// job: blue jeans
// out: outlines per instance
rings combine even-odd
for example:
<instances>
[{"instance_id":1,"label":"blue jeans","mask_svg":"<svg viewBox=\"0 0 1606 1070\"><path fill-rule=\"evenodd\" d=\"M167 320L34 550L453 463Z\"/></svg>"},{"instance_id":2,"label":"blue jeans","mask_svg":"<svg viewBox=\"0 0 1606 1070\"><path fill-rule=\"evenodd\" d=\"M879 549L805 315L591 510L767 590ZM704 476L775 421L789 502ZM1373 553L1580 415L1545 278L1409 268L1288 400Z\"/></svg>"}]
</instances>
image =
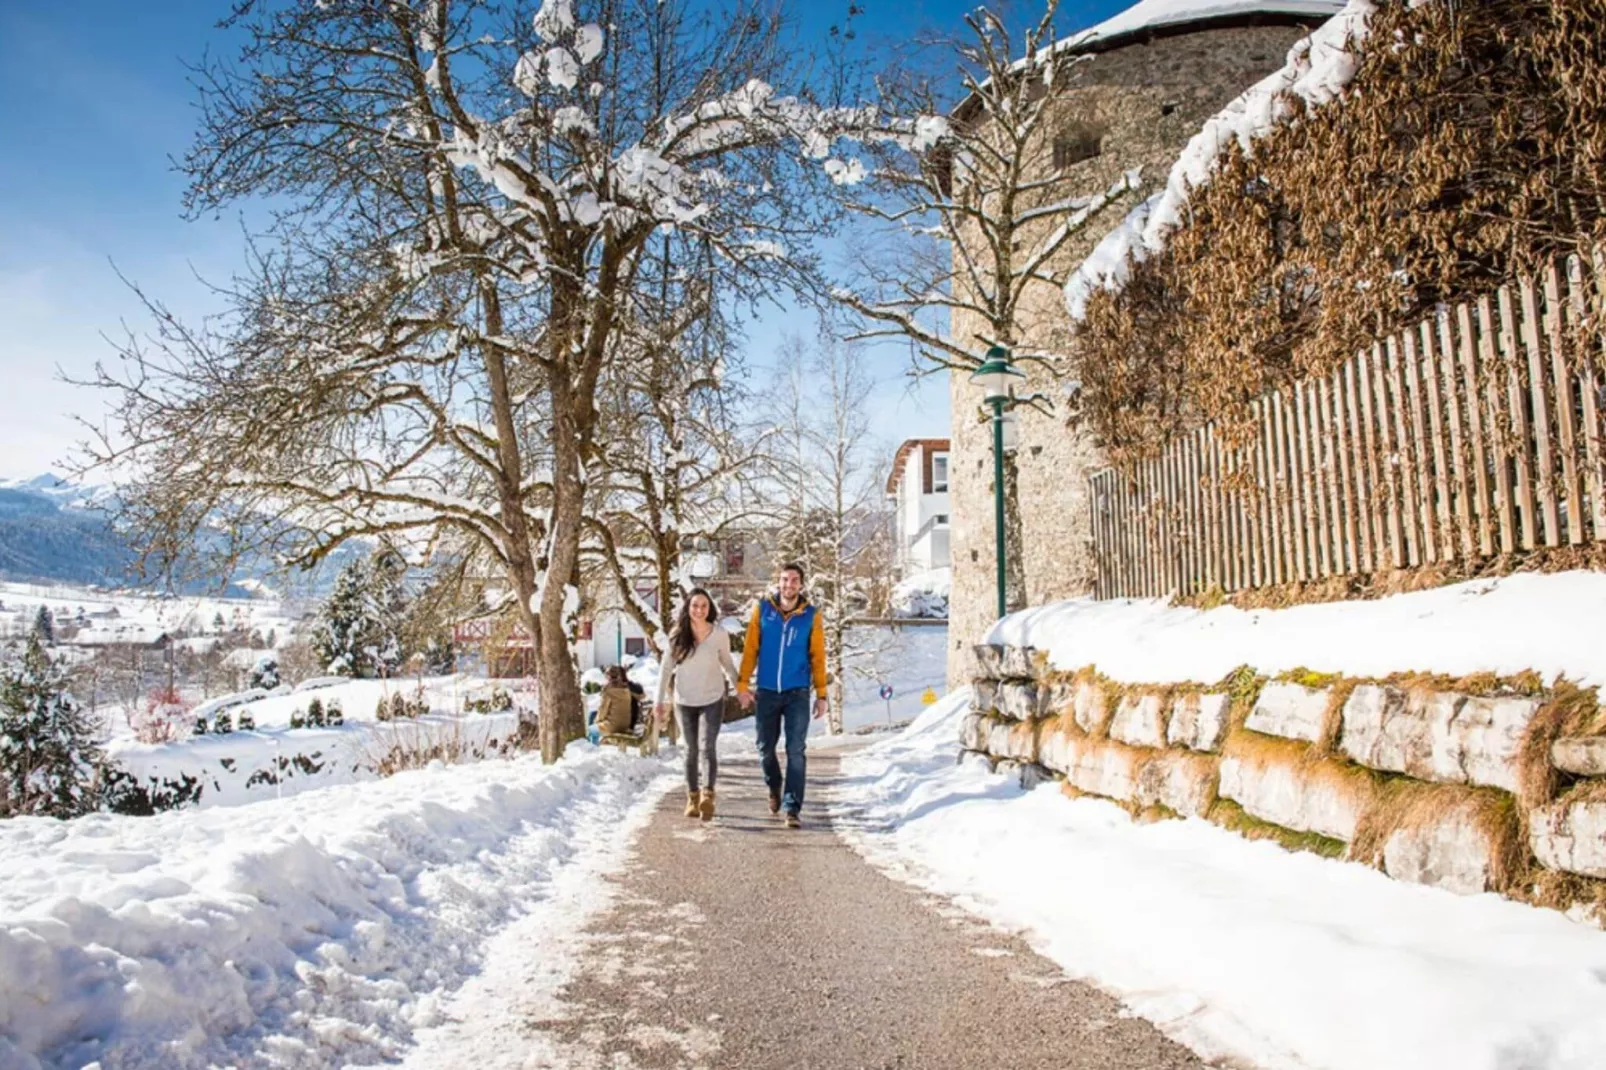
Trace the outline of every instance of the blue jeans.
<instances>
[{"instance_id":1,"label":"blue jeans","mask_svg":"<svg viewBox=\"0 0 1606 1070\"><path fill-rule=\"evenodd\" d=\"M787 758L781 809L794 815L800 811L804 796L806 761L806 740L809 724L809 687L801 687L783 691L761 690L757 692L755 713L757 744L766 785L772 792L783 787L782 774L776 754L776 748L783 726L785 730Z\"/></svg>"}]
</instances>

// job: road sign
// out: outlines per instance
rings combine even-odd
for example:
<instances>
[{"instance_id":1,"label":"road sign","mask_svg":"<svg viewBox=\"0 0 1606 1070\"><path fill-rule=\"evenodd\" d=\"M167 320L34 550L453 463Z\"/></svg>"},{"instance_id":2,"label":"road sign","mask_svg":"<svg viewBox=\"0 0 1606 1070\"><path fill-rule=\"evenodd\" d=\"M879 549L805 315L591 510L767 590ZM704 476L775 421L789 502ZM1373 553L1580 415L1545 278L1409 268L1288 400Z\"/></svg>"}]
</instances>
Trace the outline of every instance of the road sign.
<instances>
[{"instance_id":1,"label":"road sign","mask_svg":"<svg viewBox=\"0 0 1606 1070\"><path fill-rule=\"evenodd\" d=\"M884 700L889 700L893 697L894 691L891 685L883 685L880 689L880 697Z\"/></svg>"}]
</instances>

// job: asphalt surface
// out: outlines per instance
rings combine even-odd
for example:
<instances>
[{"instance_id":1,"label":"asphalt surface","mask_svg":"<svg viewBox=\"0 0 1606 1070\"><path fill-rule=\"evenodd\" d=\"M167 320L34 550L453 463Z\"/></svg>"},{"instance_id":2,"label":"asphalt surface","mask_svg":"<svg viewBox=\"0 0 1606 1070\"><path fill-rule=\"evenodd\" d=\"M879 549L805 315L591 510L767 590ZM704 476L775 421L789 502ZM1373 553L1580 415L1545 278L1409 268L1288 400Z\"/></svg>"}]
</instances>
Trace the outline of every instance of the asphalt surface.
<instances>
[{"instance_id":1,"label":"asphalt surface","mask_svg":"<svg viewBox=\"0 0 1606 1070\"><path fill-rule=\"evenodd\" d=\"M638 838L631 864L616 877L616 903L590 926L580 968L559 995L560 1016L523 1023L555 1044L561 1066L631 1070L739 1068L743 1070L940 1070L951 1068L1177 1070L1207 1065L1141 1020L1122 1016L1115 999L1070 979L1020 940L992 929L947 903L884 877L838 839L822 805L837 771L834 757L811 754L803 830L790 830L769 814L756 760L721 762L718 817L708 825L683 817L684 793L671 793Z\"/></svg>"}]
</instances>

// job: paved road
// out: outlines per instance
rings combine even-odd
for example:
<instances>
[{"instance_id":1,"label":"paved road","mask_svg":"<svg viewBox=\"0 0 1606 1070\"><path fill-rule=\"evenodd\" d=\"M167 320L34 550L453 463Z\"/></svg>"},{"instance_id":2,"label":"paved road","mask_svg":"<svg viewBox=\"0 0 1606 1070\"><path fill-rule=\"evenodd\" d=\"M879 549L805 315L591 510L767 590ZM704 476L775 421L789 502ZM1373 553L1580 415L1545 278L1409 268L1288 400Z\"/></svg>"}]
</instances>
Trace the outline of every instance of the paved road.
<instances>
[{"instance_id":1,"label":"paved road","mask_svg":"<svg viewBox=\"0 0 1606 1070\"><path fill-rule=\"evenodd\" d=\"M1022 1070L1177 1070L1205 1065L1141 1020L1121 1017L1116 1001L1092 988L1064 979L1057 968L1017 940L986 927L944 903L883 876L837 839L820 804L837 769L833 757L810 755L810 795L803 830L788 830L768 814L756 761L727 761L721 769L720 816L709 826L682 817L683 794L671 794L642 833L619 883L616 905L592 924L582 967L561 994L562 1016L524 1023L555 1041L560 1055L542 1057L538 1065L617 1070L946 1070L953 1067Z\"/></svg>"}]
</instances>

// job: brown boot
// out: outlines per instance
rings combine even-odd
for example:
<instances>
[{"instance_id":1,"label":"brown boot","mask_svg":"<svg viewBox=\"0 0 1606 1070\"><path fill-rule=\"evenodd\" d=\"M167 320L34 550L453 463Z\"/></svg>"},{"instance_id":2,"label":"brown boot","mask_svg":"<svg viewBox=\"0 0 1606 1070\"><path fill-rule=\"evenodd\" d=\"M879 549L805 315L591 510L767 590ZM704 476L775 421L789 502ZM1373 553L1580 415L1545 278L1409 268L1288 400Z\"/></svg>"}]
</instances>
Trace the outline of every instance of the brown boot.
<instances>
[{"instance_id":1,"label":"brown boot","mask_svg":"<svg viewBox=\"0 0 1606 1070\"><path fill-rule=\"evenodd\" d=\"M700 801L698 792L688 790L686 808L683 815L689 818L696 818L700 816Z\"/></svg>"},{"instance_id":2,"label":"brown boot","mask_svg":"<svg viewBox=\"0 0 1606 1070\"><path fill-rule=\"evenodd\" d=\"M779 813L781 802L781 791L777 788L770 788L768 794L769 811L773 814Z\"/></svg>"},{"instance_id":3,"label":"brown boot","mask_svg":"<svg viewBox=\"0 0 1606 1070\"><path fill-rule=\"evenodd\" d=\"M710 821L715 815L715 789L711 787L702 788L700 803L700 814L703 821Z\"/></svg>"}]
</instances>

